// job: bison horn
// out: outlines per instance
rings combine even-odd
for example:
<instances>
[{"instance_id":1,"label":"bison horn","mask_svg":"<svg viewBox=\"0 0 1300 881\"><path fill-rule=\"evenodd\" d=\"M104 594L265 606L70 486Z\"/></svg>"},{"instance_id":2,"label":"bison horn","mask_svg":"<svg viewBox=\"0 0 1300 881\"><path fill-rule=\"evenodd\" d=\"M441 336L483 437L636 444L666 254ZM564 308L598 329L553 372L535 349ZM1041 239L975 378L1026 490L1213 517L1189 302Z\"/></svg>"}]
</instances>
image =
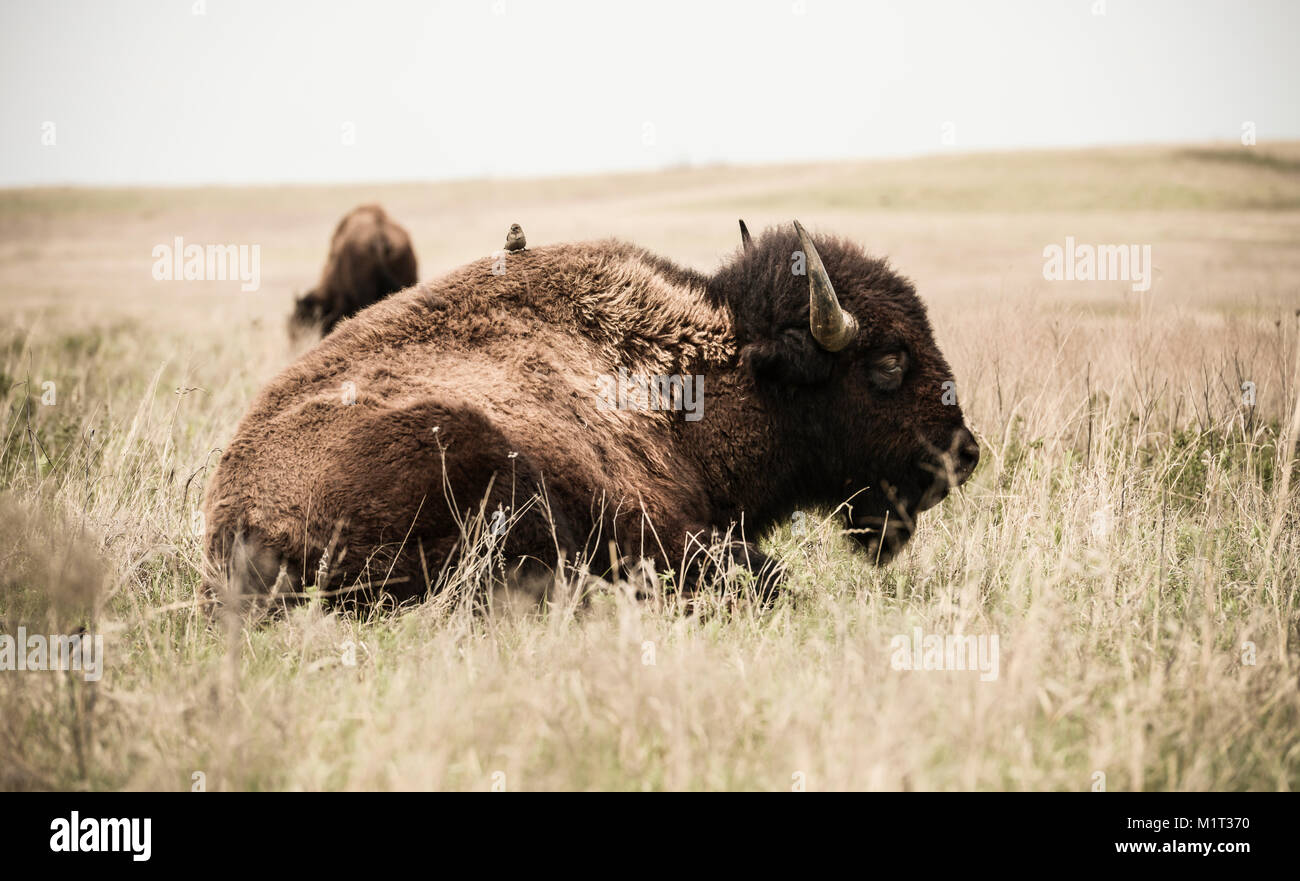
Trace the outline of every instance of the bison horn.
<instances>
[{"instance_id":1,"label":"bison horn","mask_svg":"<svg viewBox=\"0 0 1300 881\"><path fill-rule=\"evenodd\" d=\"M827 351L837 352L845 348L857 334L858 324L854 316L840 307L832 285L810 236L797 219L794 223L805 256L809 285L811 333L816 342Z\"/></svg>"},{"instance_id":2,"label":"bison horn","mask_svg":"<svg viewBox=\"0 0 1300 881\"><path fill-rule=\"evenodd\" d=\"M742 240L743 251L746 253L750 252L754 247L752 238L742 218L739 223Z\"/></svg>"}]
</instances>

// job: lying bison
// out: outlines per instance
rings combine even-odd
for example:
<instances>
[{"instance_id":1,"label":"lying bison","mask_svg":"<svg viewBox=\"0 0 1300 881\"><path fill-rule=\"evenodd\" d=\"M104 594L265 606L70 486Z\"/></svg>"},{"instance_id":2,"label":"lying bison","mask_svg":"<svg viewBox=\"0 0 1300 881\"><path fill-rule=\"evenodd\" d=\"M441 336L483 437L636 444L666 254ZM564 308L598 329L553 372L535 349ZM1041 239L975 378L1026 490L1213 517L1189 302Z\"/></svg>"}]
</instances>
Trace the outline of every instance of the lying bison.
<instances>
[{"instance_id":1,"label":"lying bison","mask_svg":"<svg viewBox=\"0 0 1300 881\"><path fill-rule=\"evenodd\" d=\"M645 556L689 582L695 550L714 533L731 534L739 557L764 576L769 564L750 540L797 508L846 503L849 531L874 562L887 562L912 535L914 519L972 474L980 452L949 392L951 376L912 284L844 239L809 236L798 223L762 234L712 276L692 271L632 245L614 241L549 246L479 261L378 304L344 325L271 382L244 417L206 490L208 576L243 593L294 592L306 585L339 590L382 587L399 599L422 595L474 534L462 526L475 511L490 514L503 560L545 567L586 557L598 568ZM696 400L694 419L678 393L688 382Z\"/></svg>"},{"instance_id":2,"label":"lying bison","mask_svg":"<svg viewBox=\"0 0 1300 881\"><path fill-rule=\"evenodd\" d=\"M407 232L389 218L382 208L376 205L363 205L346 214L334 231L326 264L316 287L297 299L289 322L291 335L296 336L312 332L329 333L337 323L389 295L412 285L417 282L417 263Z\"/></svg>"}]
</instances>

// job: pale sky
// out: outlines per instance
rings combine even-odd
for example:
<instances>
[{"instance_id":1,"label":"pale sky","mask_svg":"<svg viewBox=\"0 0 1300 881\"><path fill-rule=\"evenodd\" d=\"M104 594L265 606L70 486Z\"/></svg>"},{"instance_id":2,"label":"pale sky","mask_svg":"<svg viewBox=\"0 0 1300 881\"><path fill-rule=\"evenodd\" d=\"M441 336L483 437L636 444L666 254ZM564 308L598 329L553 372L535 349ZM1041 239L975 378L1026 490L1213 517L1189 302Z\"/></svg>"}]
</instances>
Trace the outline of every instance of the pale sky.
<instances>
[{"instance_id":1,"label":"pale sky","mask_svg":"<svg viewBox=\"0 0 1300 881\"><path fill-rule=\"evenodd\" d=\"M833 2L826 0L551 2L544 0L372 0L357 3L211 0L6 0L0 10L0 185L333 182L553 175L719 162L752 163L921 154L942 151L1239 139L1243 122L1255 122L1258 141L1300 138L1300 1L1025 0L1021 2Z\"/></svg>"}]
</instances>

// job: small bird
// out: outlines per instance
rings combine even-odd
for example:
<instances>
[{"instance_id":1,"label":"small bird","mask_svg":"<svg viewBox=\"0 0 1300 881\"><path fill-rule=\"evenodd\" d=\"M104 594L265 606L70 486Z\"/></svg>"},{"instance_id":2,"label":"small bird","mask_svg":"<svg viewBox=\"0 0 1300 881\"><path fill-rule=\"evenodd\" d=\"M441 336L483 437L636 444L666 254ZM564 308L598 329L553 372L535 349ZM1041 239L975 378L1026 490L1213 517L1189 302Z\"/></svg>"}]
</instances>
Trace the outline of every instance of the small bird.
<instances>
[{"instance_id":1,"label":"small bird","mask_svg":"<svg viewBox=\"0 0 1300 881\"><path fill-rule=\"evenodd\" d=\"M522 228L517 222L510 226L504 247L505 251L515 251L524 249L526 246L526 239Z\"/></svg>"}]
</instances>

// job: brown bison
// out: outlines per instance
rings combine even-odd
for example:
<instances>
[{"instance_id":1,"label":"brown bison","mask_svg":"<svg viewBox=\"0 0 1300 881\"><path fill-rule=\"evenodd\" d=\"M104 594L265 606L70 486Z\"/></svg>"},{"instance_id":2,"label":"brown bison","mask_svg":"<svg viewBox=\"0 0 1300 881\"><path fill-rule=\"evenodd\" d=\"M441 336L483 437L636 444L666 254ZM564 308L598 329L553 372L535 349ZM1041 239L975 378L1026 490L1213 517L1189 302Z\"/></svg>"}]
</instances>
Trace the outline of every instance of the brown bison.
<instances>
[{"instance_id":1,"label":"brown bison","mask_svg":"<svg viewBox=\"0 0 1300 881\"><path fill-rule=\"evenodd\" d=\"M316 287L297 299L289 322L291 334L296 336L316 330L327 335L342 320L393 293L415 284L417 280L417 263L407 232L391 220L379 205L362 205L345 215L334 231L326 264Z\"/></svg>"},{"instance_id":2,"label":"brown bison","mask_svg":"<svg viewBox=\"0 0 1300 881\"><path fill-rule=\"evenodd\" d=\"M952 378L912 284L843 238L811 237L797 224L761 234L711 276L687 269L635 246L615 241L549 246L479 261L387 299L344 325L269 383L246 413L209 483L205 503L209 576L244 593L294 591L306 584L336 590L382 587L399 599L422 595L465 547L467 514L485 511L503 530L496 549L507 565L553 567L559 559L589 559L595 570L646 556L690 585L699 541L730 533L734 555L770 585L771 566L751 541L798 508L846 504L849 531L873 562L887 562L912 535L915 516L936 504L974 471L980 451L950 393Z\"/></svg>"}]
</instances>

